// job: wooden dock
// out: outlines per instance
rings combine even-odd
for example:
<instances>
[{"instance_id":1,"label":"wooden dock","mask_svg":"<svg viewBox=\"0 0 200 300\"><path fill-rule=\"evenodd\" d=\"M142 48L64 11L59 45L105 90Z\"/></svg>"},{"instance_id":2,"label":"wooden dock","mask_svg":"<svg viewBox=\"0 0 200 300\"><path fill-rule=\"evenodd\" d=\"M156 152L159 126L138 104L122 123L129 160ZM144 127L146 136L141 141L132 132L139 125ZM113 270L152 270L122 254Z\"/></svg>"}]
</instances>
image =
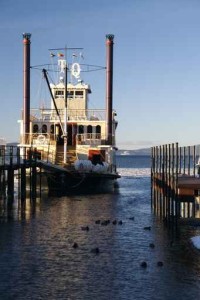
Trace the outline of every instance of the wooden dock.
<instances>
[{"instance_id":1,"label":"wooden dock","mask_svg":"<svg viewBox=\"0 0 200 300\"><path fill-rule=\"evenodd\" d=\"M38 174L41 175L41 169L36 156L32 155L34 153L33 149L27 148L21 149L16 146L0 146L0 199L6 199L9 201L14 201L14 195L17 194L19 198L22 202L26 200L28 193L31 200L35 200L37 196L37 189L38 191L37 180ZM41 189L41 185L39 188Z\"/></svg>"},{"instance_id":2,"label":"wooden dock","mask_svg":"<svg viewBox=\"0 0 200 300\"><path fill-rule=\"evenodd\" d=\"M200 180L198 172L197 163L200 153L200 147L199 145L184 147L179 147L177 143L152 148L152 164L151 168L152 198L152 207L155 213L159 214L161 218L169 223L173 221L177 222L184 219L188 219L199 217L199 206L200 184Z\"/></svg>"},{"instance_id":3,"label":"wooden dock","mask_svg":"<svg viewBox=\"0 0 200 300\"><path fill-rule=\"evenodd\" d=\"M47 174L54 174L61 175L69 172L72 173L70 169L55 164L51 162L51 157L45 151L45 155L42 155L43 159L41 161L41 156L38 156L37 149L30 147L4 146L0 146L0 199L7 199L11 202L14 198L14 195L17 194L21 201L25 201L25 200L29 194L31 200L35 200L38 194L41 195L41 179L43 178L46 183L46 187L48 188L47 183Z\"/></svg>"}]
</instances>

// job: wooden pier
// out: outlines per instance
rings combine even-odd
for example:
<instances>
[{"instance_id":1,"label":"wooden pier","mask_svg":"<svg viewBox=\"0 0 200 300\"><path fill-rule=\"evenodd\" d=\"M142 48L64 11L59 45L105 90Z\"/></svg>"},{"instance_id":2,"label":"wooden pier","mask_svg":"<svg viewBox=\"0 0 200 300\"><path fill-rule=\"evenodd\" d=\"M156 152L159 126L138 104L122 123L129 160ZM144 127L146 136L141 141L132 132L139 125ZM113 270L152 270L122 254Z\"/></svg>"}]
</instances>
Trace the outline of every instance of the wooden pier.
<instances>
[{"instance_id":1,"label":"wooden pier","mask_svg":"<svg viewBox=\"0 0 200 300\"><path fill-rule=\"evenodd\" d=\"M0 146L0 199L6 199L13 202L15 194L23 203L29 194L30 200L35 200L37 196L37 191L41 192L41 183L38 188L37 180L38 178L37 174L41 175L41 168L38 162L37 156L33 149L29 148L19 148L16 146Z\"/></svg>"},{"instance_id":2,"label":"wooden pier","mask_svg":"<svg viewBox=\"0 0 200 300\"><path fill-rule=\"evenodd\" d=\"M199 204L200 182L197 163L200 155L200 147L199 145L183 147L179 147L178 143L174 144L171 144L154 147L152 149L152 163L151 172L152 194L152 207L155 213L168 223L175 221L175 223L187 219L188 222L195 220L200 222Z\"/></svg>"}]
</instances>

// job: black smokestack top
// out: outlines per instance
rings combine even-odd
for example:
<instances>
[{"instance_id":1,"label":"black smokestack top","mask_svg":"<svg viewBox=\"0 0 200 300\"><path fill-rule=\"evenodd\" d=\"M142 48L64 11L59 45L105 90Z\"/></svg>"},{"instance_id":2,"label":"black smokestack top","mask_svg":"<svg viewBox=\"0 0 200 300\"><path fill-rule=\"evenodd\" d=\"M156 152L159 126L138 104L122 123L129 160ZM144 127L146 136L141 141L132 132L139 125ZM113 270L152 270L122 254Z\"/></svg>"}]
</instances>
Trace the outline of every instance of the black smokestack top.
<instances>
[{"instance_id":1,"label":"black smokestack top","mask_svg":"<svg viewBox=\"0 0 200 300\"><path fill-rule=\"evenodd\" d=\"M112 122L113 116L112 118L113 102L113 45L114 35L110 34L107 34L106 37L107 56L106 63L106 94L107 114L107 142L112 145L112 134L113 136L112 129Z\"/></svg>"},{"instance_id":2,"label":"black smokestack top","mask_svg":"<svg viewBox=\"0 0 200 300\"><path fill-rule=\"evenodd\" d=\"M24 48L23 46L24 51L23 58L23 133L24 141L25 143L27 139L26 137L30 132L30 47L31 41L30 43L31 34L29 33L23 33L23 42Z\"/></svg>"}]
</instances>

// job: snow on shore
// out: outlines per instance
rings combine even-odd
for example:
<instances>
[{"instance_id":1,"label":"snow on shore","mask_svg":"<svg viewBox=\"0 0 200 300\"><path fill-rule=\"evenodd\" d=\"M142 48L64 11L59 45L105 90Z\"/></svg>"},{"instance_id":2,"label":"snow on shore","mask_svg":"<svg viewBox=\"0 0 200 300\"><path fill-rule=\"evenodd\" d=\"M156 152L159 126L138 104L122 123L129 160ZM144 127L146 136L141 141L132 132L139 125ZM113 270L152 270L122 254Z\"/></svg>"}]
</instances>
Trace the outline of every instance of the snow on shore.
<instances>
[{"instance_id":1,"label":"snow on shore","mask_svg":"<svg viewBox=\"0 0 200 300\"><path fill-rule=\"evenodd\" d=\"M200 251L200 236L194 236L196 237L192 237L191 240L195 248L199 249Z\"/></svg>"}]
</instances>

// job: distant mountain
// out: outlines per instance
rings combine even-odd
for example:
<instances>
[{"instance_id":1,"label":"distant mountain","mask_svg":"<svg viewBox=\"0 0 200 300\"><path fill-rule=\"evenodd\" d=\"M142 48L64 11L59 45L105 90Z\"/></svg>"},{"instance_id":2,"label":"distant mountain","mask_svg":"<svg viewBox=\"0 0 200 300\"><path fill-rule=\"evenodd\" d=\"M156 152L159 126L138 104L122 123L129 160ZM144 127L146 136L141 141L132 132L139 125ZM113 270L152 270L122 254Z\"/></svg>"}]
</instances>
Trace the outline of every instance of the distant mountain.
<instances>
[{"instance_id":1,"label":"distant mountain","mask_svg":"<svg viewBox=\"0 0 200 300\"><path fill-rule=\"evenodd\" d=\"M117 151L117 155L133 155L150 156L151 154L151 148L142 148L144 149L130 150L121 150L121 149Z\"/></svg>"},{"instance_id":2,"label":"distant mountain","mask_svg":"<svg viewBox=\"0 0 200 300\"><path fill-rule=\"evenodd\" d=\"M16 146L20 143L18 142L11 142L6 144L8 146Z\"/></svg>"}]
</instances>

